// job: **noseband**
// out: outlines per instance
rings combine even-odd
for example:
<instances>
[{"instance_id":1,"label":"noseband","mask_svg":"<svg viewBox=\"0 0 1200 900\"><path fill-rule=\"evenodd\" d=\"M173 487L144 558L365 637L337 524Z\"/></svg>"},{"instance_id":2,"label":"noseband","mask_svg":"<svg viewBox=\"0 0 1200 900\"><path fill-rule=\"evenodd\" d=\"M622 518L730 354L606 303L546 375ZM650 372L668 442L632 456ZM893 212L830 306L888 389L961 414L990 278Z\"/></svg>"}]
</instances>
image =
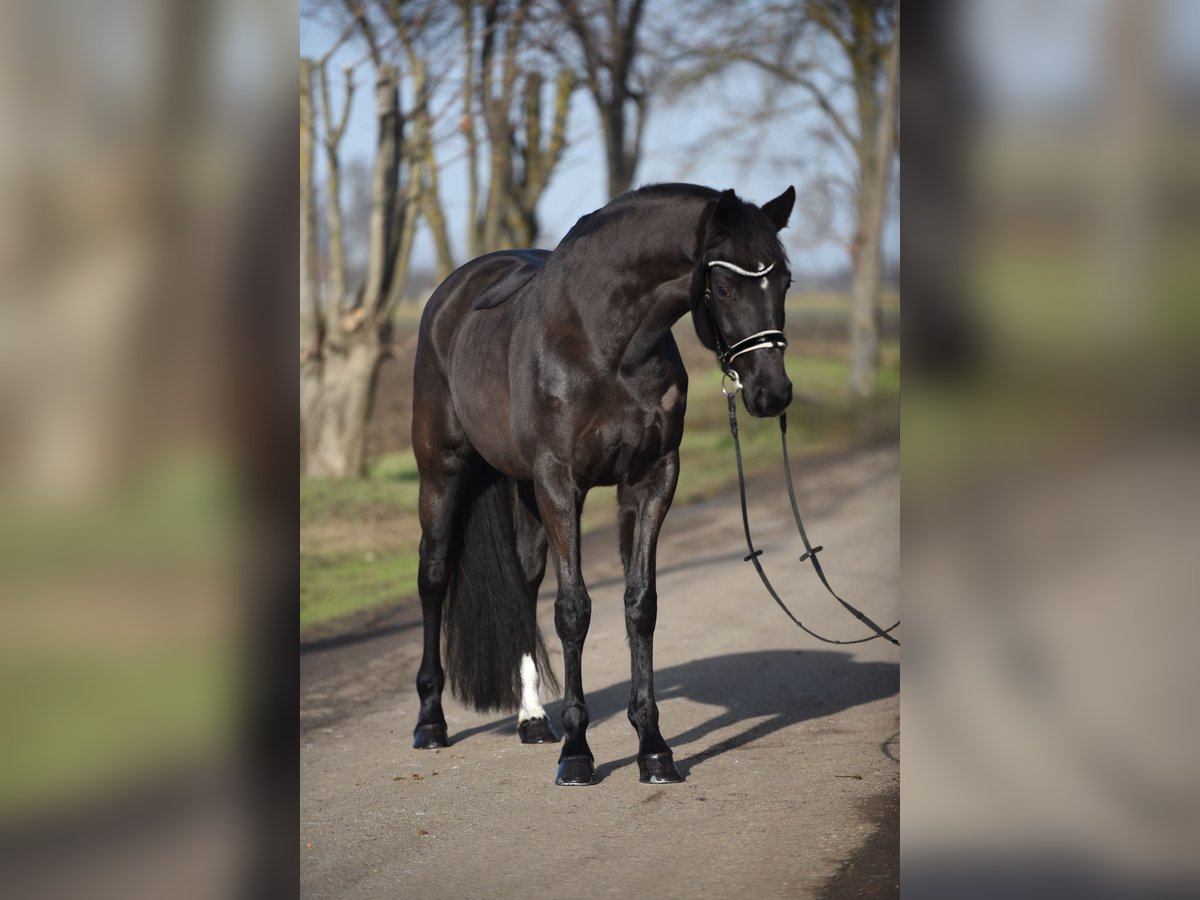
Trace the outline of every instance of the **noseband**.
<instances>
[{"instance_id":1,"label":"noseband","mask_svg":"<svg viewBox=\"0 0 1200 900\"><path fill-rule=\"evenodd\" d=\"M733 379L735 386L740 387L740 379L730 364L739 356L755 350L777 348L784 351L788 344L786 337L782 331L774 329L761 331L731 342L726 337L713 308L711 286L706 275L703 298L706 311L713 329L718 359L726 375ZM706 263L706 268L721 267L741 276L753 278L763 277L774 269L774 262L757 271L748 271L730 262L721 260L711 260Z\"/></svg>"}]
</instances>

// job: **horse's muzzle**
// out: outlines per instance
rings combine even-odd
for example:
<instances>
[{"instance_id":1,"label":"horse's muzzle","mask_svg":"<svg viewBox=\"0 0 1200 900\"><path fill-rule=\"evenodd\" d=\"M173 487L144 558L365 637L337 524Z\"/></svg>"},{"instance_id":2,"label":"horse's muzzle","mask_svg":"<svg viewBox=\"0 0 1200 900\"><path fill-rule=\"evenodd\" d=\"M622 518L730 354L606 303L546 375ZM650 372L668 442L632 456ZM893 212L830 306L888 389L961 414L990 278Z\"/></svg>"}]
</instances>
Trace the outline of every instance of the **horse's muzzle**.
<instances>
[{"instance_id":1,"label":"horse's muzzle","mask_svg":"<svg viewBox=\"0 0 1200 900\"><path fill-rule=\"evenodd\" d=\"M779 416L786 410L792 399L792 383L784 376L780 384L754 384L743 389L743 394L746 407L751 415L759 418Z\"/></svg>"}]
</instances>

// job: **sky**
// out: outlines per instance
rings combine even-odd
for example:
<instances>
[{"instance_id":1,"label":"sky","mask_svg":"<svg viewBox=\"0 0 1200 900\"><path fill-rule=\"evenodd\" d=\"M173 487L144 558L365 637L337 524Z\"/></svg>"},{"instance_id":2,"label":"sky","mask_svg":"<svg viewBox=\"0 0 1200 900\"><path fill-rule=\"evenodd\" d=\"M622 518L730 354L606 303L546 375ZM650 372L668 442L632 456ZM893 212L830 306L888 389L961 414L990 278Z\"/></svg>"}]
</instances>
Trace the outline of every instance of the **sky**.
<instances>
[{"instance_id":1,"label":"sky","mask_svg":"<svg viewBox=\"0 0 1200 900\"><path fill-rule=\"evenodd\" d=\"M676 104L660 104L651 108L635 185L665 181L688 181L722 189L733 187L742 198L762 204L793 184L800 195L789 229L781 234L798 278L814 277L844 269L850 261L841 241L831 235L827 214L806 206L805 184L817 173L829 170L849 179L845 157L812 134L824 121L818 111L795 113L755 143L760 153L752 162L744 159L744 148L715 137L729 122L724 111L737 110L762 95L762 86L752 72L732 72L716 83ZM605 163L599 124L590 95L581 88L573 95L567 133L570 144L539 205L540 225L539 245L552 248L578 219L606 203ZM448 146L441 151L440 187L456 262L465 263L466 169L460 148ZM342 146L343 166L354 157L371 159L375 142L371 66L366 62L356 69L356 89L351 117ZM336 39L337 34L325 26L301 19L300 54L319 58ZM884 256L890 261L898 260L900 243L898 192L893 184L884 240ZM414 245L413 269L433 267L434 253L428 233L422 228ZM338 51L328 69L339 84L341 67L363 59L363 49L350 45ZM850 209L837 210L831 228L845 236L851 229ZM701 154L688 152L711 139ZM318 181L324 177L318 161ZM340 104L340 90L332 103Z\"/></svg>"}]
</instances>

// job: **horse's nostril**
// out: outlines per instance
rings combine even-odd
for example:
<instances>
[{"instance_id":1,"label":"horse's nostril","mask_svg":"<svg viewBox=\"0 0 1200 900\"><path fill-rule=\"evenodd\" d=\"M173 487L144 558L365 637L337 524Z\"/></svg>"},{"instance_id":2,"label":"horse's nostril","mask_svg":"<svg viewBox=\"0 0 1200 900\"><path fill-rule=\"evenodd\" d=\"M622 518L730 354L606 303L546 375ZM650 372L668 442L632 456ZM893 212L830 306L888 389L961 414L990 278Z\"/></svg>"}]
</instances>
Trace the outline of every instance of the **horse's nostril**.
<instances>
[{"instance_id":1,"label":"horse's nostril","mask_svg":"<svg viewBox=\"0 0 1200 900\"><path fill-rule=\"evenodd\" d=\"M782 411L790 404L792 397L792 386L789 380L781 386L760 386L755 388L752 396L753 408L761 414L773 415Z\"/></svg>"}]
</instances>

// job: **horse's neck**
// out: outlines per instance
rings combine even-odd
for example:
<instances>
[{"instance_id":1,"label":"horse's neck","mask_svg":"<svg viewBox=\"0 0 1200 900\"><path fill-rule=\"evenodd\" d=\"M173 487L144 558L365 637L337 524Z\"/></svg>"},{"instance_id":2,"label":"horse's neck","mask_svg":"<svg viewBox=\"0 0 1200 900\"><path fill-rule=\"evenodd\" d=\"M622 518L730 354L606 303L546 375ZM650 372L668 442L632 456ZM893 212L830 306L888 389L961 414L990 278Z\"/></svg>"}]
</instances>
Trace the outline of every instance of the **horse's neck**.
<instances>
[{"instance_id":1,"label":"horse's neck","mask_svg":"<svg viewBox=\"0 0 1200 900\"><path fill-rule=\"evenodd\" d=\"M663 341L669 334L673 325L688 312L687 293L691 279L690 269L680 277L655 285L633 309L617 312L618 320L626 323L628 335L617 361L619 366L626 368L635 367L658 355Z\"/></svg>"},{"instance_id":2,"label":"horse's neck","mask_svg":"<svg viewBox=\"0 0 1200 900\"><path fill-rule=\"evenodd\" d=\"M618 246L623 252L605 254L599 267L590 276L599 287L599 302L582 304L579 313L596 333L605 335L606 348L614 364L624 367L640 364L655 354L674 324L689 311L688 296L694 265L696 229L704 204L674 202L650 209L637 234L622 233L620 219L616 220L607 234L602 229L594 236L600 246Z\"/></svg>"}]
</instances>

